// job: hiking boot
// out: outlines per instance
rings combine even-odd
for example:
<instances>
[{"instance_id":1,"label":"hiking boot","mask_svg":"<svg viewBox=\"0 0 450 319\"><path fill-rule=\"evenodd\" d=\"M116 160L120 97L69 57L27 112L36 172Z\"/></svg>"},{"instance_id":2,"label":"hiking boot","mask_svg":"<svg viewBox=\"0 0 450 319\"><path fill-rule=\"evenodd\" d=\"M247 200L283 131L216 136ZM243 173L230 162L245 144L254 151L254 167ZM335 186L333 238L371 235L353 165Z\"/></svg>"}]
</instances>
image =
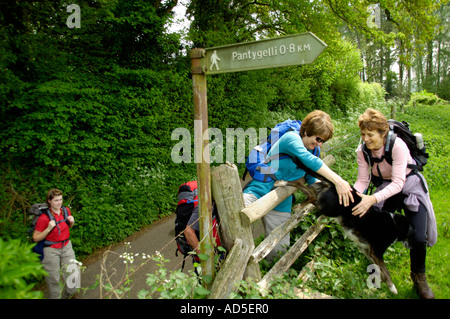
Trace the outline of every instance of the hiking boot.
<instances>
[{"instance_id":1,"label":"hiking boot","mask_svg":"<svg viewBox=\"0 0 450 319\"><path fill-rule=\"evenodd\" d=\"M429 286L427 282L425 273L415 273L411 272L411 278L414 284L414 288L415 288L419 296L423 299L433 299L435 298L434 294Z\"/></svg>"}]
</instances>

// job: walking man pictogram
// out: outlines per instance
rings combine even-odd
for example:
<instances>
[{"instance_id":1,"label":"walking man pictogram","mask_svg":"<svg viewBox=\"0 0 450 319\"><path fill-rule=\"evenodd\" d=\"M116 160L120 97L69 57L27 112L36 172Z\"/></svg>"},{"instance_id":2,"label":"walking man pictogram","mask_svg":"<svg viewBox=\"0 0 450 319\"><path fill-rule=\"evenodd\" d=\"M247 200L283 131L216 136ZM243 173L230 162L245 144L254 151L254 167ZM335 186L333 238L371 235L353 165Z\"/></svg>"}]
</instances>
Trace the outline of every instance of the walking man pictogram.
<instances>
[{"instance_id":1,"label":"walking man pictogram","mask_svg":"<svg viewBox=\"0 0 450 319\"><path fill-rule=\"evenodd\" d=\"M211 56L211 63L210 70L212 70L214 65L215 65L217 70L219 71L220 69L217 62L221 60L220 59L217 54L216 50L214 50L214 52Z\"/></svg>"}]
</instances>

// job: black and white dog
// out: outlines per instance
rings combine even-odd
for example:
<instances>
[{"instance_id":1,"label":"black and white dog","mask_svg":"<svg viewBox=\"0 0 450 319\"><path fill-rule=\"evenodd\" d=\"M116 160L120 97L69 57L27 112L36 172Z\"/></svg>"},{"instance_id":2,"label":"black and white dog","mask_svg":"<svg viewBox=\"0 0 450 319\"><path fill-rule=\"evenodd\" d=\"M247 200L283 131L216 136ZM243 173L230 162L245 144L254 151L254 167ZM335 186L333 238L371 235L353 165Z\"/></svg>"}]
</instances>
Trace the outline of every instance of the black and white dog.
<instances>
[{"instance_id":1,"label":"black and white dog","mask_svg":"<svg viewBox=\"0 0 450 319\"><path fill-rule=\"evenodd\" d=\"M316 207L320 214L334 218L336 222L340 224L348 237L358 245L362 253L373 263L379 266L380 270L381 278L388 286L392 293L397 294L397 290L390 276L383 259L383 254L390 245L397 241L403 241L408 245L410 239L414 232L413 227L404 215L389 212L372 207L367 212L363 217L356 216L352 215L352 209L361 201L361 197L357 195L356 190L353 189L354 204L350 202L349 206L340 205L338 195L334 185L325 180L308 186L301 179L296 181L276 181L275 187L286 186L293 186L298 188L309 198L305 201L313 203Z\"/></svg>"}]
</instances>

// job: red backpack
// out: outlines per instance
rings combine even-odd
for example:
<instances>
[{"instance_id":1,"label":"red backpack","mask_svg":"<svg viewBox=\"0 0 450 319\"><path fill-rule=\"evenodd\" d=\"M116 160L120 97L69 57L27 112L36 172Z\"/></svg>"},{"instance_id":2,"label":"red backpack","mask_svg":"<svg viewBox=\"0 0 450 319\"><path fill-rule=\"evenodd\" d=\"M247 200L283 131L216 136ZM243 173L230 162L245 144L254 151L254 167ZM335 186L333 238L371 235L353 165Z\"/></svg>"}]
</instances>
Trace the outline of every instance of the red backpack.
<instances>
[{"instance_id":1,"label":"red backpack","mask_svg":"<svg viewBox=\"0 0 450 319\"><path fill-rule=\"evenodd\" d=\"M47 214L50 220L54 220L56 223L56 227L59 229L58 223L66 222L70 228L70 224L67 219L68 215L68 211L66 207L62 206L63 213L64 219L57 222L55 220L49 209L45 203L41 203L39 204L33 204L30 209L30 216L32 219L31 227L28 231L31 238L33 233L36 226L37 221L41 214ZM54 242L44 239L36 244L32 249L32 251L38 254L41 261L43 260L44 256L44 248L53 245L51 244L64 243L70 239L60 242Z\"/></svg>"},{"instance_id":2,"label":"red backpack","mask_svg":"<svg viewBox=\"0 0 450 319\"><path fill-rule=\"evenodd\" d=\"M197 181L190 181L180 185L178 192L178 202L176 210L175 229L175 237L177 244L176 256L178 256L178 252L182 253L185 258L194 250L189 244L185 237L184 232L188 224L190 218L194 210L198 205L198 194ZM215 214L216 210L213 206L212 227L213 225L213 237L215 241L216 247L221 246L221 243L218 232L218 216ZM198 255L192 254L195 262L200 262ZM197 238L200 240L200 236L198 231L196 231ZM183 260L182 271L184 268L184 262Z\"/></svg>"}]
</instances>

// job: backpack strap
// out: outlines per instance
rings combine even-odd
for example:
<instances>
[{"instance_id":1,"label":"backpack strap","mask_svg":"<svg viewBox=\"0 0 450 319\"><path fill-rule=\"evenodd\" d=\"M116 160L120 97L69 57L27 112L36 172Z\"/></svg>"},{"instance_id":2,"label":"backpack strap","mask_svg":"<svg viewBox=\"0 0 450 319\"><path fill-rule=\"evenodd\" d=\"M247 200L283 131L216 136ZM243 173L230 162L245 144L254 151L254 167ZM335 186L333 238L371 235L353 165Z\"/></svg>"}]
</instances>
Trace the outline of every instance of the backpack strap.
<instances>
[{"instance_id":1,"label":"backpack strap","mask_svg":"<svg viewBox=\"0 0 450 319\"><path fill-rule=\"evenodd\" d=\"M50 220L54 220L57 228L58 230L59 235L61 231L58 224L65 222L67 223L68 227L70 227L70 224L68 220L67 221L68 215L68 211L66 207L62 206L62 209L64 218L61 220L60 221L56 221L49 208L46 209L45 212L49 218ZM60 241L54 242L56 241L49 241L44 239L44 246L47 247L53 245L53 244L64 243L70 240L69 239L68 237L66 240Z\"/></svg>"},{"instance_id":2,"label":"backpack strap","mask_svg":"<svg viewBox=\"0 0 450 319\"><path fill-rule=\"evenodd\" d=\"M68 211L66 207L62 206L63 216L64 218L61 220L57 222L55 220L56 224L56 226L58 229L60 233L60 229L58 224L63 223L61 222L66 222L69 227L70 227L70 224L68 220ZM52 215L53 219L54 221L54 218Z\"/></svg>"},{"instance_id":3,"label":"backpack strap","mask_svg":"<svg viewBox=\"0 0 450 319\"><path fill-rule=\"evenodd\" d=\"M392 152L395 141L397 137L393 130L393 126L391 124L390 126L390 130L389 130L386 142L385 148L385 152L384 157L389 164L392 165L393 160L392 159Z\"/></svg>"},{"instance_id":4,"label":"backpack strap","mask_svg":"<svg viewBox=\"0 0 450 319\"><path fill-rule=\"evenodd\" d=\"M48 247L54 244L65 243L70 240L69 239L68 237L66 240L60 241L55 242L53 241L44 240L44 246L47 247Z\"/></svg>"},{"instance_id":5,"label":"backpack strap","mask_svg":"<svg viewBox=\"0 0 450 319\"><path fill-rule=\"evenodd\" d=\"M391 166L393 162L392 157L392 150L397 136L391 129L387 138L385 149L385 154L380 158L374 158L371 152L363 141L362 148L363 154L366 161L371 168L376 163L380 163L385 159ZM416 164L409 164L406 166L412 170L406 177L407 178L412 175L416 174L418 175L421 182L421 186L426 194L428 191L423 180L421 176L417 174L422 167ZM376 187L380 186L383 181L392 181L387 179L383 179L383 177L379 168L379 164L377 167L378 177L371 174L371 183ZM392 124L391 127L392 130Z\"/></svg>"},{"instance_id":6,"label":"backpack strap","mask_svg":"<svg viewBox=\"0 0 450 319\"><path fill-rule=\"evenodd\" d=\"M392 165L392 149L395 142L396 135L391 131L389 131L385 147L385 154L380 157L382 158L373 157L371 150L369 150L363 141L361 149L365 160L369 165L371 169L376 162L378 164L385 160ZM380 170L379 165L377 165L378 176L374 176L371 172L370 168L370 180L373 185L377 188L382 183L384 179Z\"/></svg>"},{"instance_id":7,"label":"backpack strap","mask_svg":"<svg viewBox=\"0 0 450 319\"><path fill-rule=\"evenodd\" d=\"M65 221L70 228L70 224L68 220L68 216L69 216L67 207L63 206L62 207L64 219L59 222L59 223Z\"/></svg>"},{"instance_id":8,"label":"backpack strap","mask_svg":"<svg viewBox=\"0 0 450 319\"><path fill-rule=\"evenodd\" d=\"M275 181L279 179L274 175L276 174L270 173L272 168L268 167L264 167L267 171L268 172L264 172L262 167L260 166L259 165L256 169L256 171L262 172L260 173L264 175L264 179L263 182L267 182L267 179L270 178ZM287 158L291 158L292 157L288 155L283 153L279 153L271 156L266 157L266 158L263 162L263 164L267 164L272 161L275 160L279 160Z\"/></svg>"},{"instance_id":9,"label":"backpack strap","mask_svg":"<svg viewBox=\"0 0 450 319\"><path fill-rule=\"evenodd\" d=\"M365 142L362 142L362 145L361 150L363 153L364 158L367 163L370 167L372 167L374 162L373 161L373 157L371 152L367 147Z\"/></svg>"}]
</instances>

